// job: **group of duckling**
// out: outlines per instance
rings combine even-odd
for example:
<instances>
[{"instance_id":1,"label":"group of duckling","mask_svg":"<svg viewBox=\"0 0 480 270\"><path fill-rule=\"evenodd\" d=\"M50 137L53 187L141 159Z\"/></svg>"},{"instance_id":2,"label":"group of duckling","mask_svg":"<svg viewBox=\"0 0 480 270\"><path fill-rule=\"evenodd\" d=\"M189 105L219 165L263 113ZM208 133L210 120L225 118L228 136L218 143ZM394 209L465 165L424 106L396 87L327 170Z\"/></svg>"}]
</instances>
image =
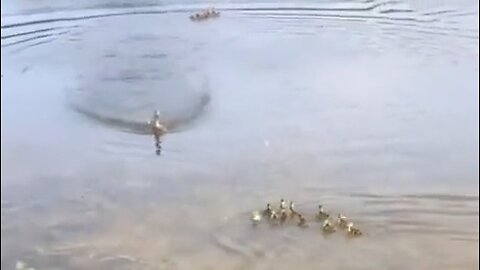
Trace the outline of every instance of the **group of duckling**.
<instances>
[{"instance_id":1,"label":"group of duckling","mask_svg":"<svg viewBox=\"0 0 480 270\"><path fill-rule=\"evenodd\" d=\"M263 220L265 220L272 225L280 225L294 222L298 226L304 228L309 226L305 217L295 209L294 201L289 202L287 208L287 201L281 198L279 208L276 210L273 209L270 203L268 203L265 209L261 211L256 211L252 212L251 220L254 225L258 225ZM331 214L326 211L322 205L318 205L318 212L315 217L315 221L321 222L321 229L323 233L330 234L335 232L340 229L346 232L350 236L358 236L362 235L361 230L354 226L354 224L343 214L339 213L335 219Z\"/></svg>"},{"instance_id":2,"label":"group of duckling","mask_svg":"<svg viewBox=\"0 0 480 270\"><path fill-rule=\"evenodd\" d=\"M201 21L212 18L216 18L220 16L220 12L219 12L212 8L210 8L208 9L202 10L202 11L190 16L190 19L193 21Z\"/></svg>"}]
</instances>

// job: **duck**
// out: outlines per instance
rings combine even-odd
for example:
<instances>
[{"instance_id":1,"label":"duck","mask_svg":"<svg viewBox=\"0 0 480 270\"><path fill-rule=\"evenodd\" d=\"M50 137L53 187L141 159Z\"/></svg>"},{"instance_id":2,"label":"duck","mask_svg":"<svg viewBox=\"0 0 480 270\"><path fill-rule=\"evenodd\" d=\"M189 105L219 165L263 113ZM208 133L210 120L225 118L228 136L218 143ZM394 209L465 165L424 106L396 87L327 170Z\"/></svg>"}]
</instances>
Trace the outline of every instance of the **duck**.
<instances>
[{"instance_id":1,"label":"duck","mask_svg":"<svg viewBox=\"0 0 480 270\"><path fill-rule=\"evenodd\" d=\"M331 220L327 219L323 222L322 227L322 231L325 233L332 233L336 231L335 227L334 226L330 221Z\"/></svg>"},{"instance_id":2,"label":"duck","mask_svg":"<svg viewBox=\"0 0 480 270\"><path fill-rule=\"evenodd\" d=\"M296 224L300 227L307 227L307 225L306 220L304 216L300 214L298 214L299 220L298 224Z\"/></svg>"},{"instance_id":3,"label":"duck","mask_svg":"<svg viewBox=\"0 0 480 270\"><path fill-rule=\"evenodd\" d=\"M281 224L285 223L286 219L287 221L288 215L286 209L281 209L280 218L280 223L283 223Z\"/></svg>"},{"instance_id":4,"label":"duck","mask_svg":"<svg viewBox=\"0 0 480 270\"><path fill-rule=\"evenodd\" d=\"M337 225L342 228L346 229L349 222L348 223L348 218L344 215L341 213L339 213L337 217Z\"/></svg>"},{"instance_id":5,"label":"duck","mask_svg":"<svg viewBox=\"0 0 480 270\"><path fill-rule=\"evenodd\" d=\"M323 205L319 205L319 210L317 216L318 219L320 220L324 220L328 218L329 218L330 214L325 211L323 207Z\"/></svg>"},{"instance_id":6,"label":"duck","mask_svg":"<svg viewBox=\"0 0 480 270\"><path fill-rule=\"evenodd\" d=\"M157 110L155 110L154 113L152 120L149 121L149 124L151 127L152 132L156 139L157 139L163 135L167 132L167 128L161 123L160 114L161 113Z\"/></svg>"},{"instance_id":7,"label":"duck","mask_svg":"<svg viewBox=\"0 0 480 270\"><path fill-rule=\"evenodd\" d=\"M295 216L299 216L299 213L295 210L295 206L293 201L290 201L289 207L290 217L290 218L294 218Z\"/></svg>"},{"instance_id":8,"label":"duck","mask_svg":"<svg viewBox=\"0 0 480 270\"><path fill-rule=\"evenodd\" d=\"M273 211L270 203L267 203L267 205L266 209L262 211L263 218L264 217L271 217L272 213L272 211Z\"/></svg>"},{"instance_id":9,"label":"duck","mask_svg":"<svg viewBox=\"0 0 480 270\"><path fill-rule=\"evenodd\" d=\"M260 211L253 211L251 216L251 220L254 225L256 225L260 222L262 218L259 212Z\"/></svg>"},{"instance_id":10,"label":"duck","mask_svg":"<svg viewBox=\"0 0 480 270\"><path fill-rule=\"evenodd\" d=\"M277 220L279 217L277 213L273 210L272 210L270 214L270 220Z\"/></svg>"},{"instance_id":11,"label":"duck","mask_svg":"<svg viewBox=\"0 0 480 270\"><path fill-rule=\"evenodd\" d=\"M280 201L280 209L286 209L286 201L282 198Z\"/></svg>"},{"instance_id":12,"label":"duck","mask_svg":"<svg viewBox=\"0 0 480 270\"><path fill-rule=\"evenodd\" d=\"M361 229L359 229L355 227L354 226L352 222L349 222L346 226L346 230L348 234L348 235L353 236L359 236L363 234L360 230Z\"/></svg>"}]
</instances>

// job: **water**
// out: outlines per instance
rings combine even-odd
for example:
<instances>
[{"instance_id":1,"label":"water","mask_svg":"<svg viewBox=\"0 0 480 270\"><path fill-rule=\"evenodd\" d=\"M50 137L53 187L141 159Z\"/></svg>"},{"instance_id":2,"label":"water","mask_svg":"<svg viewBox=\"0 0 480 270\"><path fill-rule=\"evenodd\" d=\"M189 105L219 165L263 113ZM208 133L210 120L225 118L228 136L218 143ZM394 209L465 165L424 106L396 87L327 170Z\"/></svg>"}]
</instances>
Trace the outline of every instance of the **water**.
<instances>
[{"instance_id":1,"label":"water","mask_svg":"<svg viewBox=\"0 0 480 270\"><path fill-rule=\"evenodd\" d=\"M478 121L478 3L471 1L446 2L426 1L307 2L291 4L241 2L216 4L223 13L219 19L195 24L188 19L189 13L205 3L101 2L84 1L36 2L18 1L14 4L2 2L1 181L1 267L12 270L18 260L36 269L293 269L471 269L479 266ZM309 229L253 227L248 223L249 212L284 197L295 201L302 212L313 214L318 203L351 216L367 235L351 241L338 234L328 238L322 236L314 222ZM157 107L172 132L163 137L163 154L156 157L153 138L147 135L146 122Z\"/></svg>"}]
</instances>

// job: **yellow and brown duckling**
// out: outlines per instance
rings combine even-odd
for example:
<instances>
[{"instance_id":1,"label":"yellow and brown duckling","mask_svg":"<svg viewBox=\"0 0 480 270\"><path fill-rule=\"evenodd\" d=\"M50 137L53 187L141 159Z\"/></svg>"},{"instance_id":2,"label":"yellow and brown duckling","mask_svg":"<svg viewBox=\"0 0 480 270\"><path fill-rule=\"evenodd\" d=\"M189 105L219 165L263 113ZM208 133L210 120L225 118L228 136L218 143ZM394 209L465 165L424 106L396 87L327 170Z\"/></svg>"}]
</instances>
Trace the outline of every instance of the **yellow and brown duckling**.
<instances>
[{"instance_id":1,"label":"yellow and brown duckling","mask_svg":"<svg viewBox=\"0 0 480 270\"><path fill-rule=\"evenodd\" d=\"M361 236L363 233L360 231L361 230L355 227L354 226L352 222L349 222L346 226L346 230L349 236Z\"/></svg>"},{"instance_id":2,"label":"yellow and brown duckling","mask_svg":"<svg viewBox=\"0 0 480 270\"><path fill-rule=\"evenodd\" d=\"M325 233L334 233L336 231L335 226L331 223L329 219L327 219L323 222L322 227L322 231Z\"/></svg>"},{"instance_id":3,"label":"yellow and brown duckling","mask_svg":"<svg viewBox=\"0 0 480 270\"><path fill-rule=\"evenodd\" d=\"M280 201L280 209L286 209L287 208L286 205L286 201L282 198Z\"/></svg>"},{"instance_id":4,"label":"yellow and brown duckling","mask_svg":"<svg viewBox=\"0 0 480 270\"><path fill-rule=\"evenodd\" d=\"M270 218L272 214L273 211L271 206L270 203L267 203L267 205L266 210L265 208L262 212L263 217Z\"/></svg>"},{"instance_id":5,"label":"yellow and brown duckling","mask_svg":"<svg viewBox=\"0 0 480 270\"><path fill-rule=\"evenodd\" d=\"M330 214L326 212L322 205L319 205L319 210L317 214L317 218L322 221L323 220L328 219L330 216Z\"/></svg>"},{"instance_id":6,"label":"yellow and brown duckling","mask_svg":"<svg viewBox=\"0 0 480 270\"><path fill-rule=\"evenodd\" d=\"M340 213L339 213L337 217L337 225L341 228L346 229L349 222L347 217L344 215Z\"/></svg>"},{"instance_id":7,"label":"yellow and brown duckling","mask_svg":"<svg viewBox=\"0 0 480 270\"><path fill-rule=\"evenodd\" d=\"M279 219L281 224L285 223L288 217L288 215L286 209L281 209L280 215Z\"/></svg>"},{"instance_id":8,"label":"yellow and brown duckling","mask_svg":"<svg viewBox=\"0 0 480 270\"><path fill-rule=\"evenodd\" d=\"M300 214L298 214L299 222L296 224L300 227L303 227L304 228L308 226L306 220L304 216Z\"/></svg>"},{"instance_id":9,"label":"yellow and brown duckling","mask_svg":"<svg viewBox=\"0 0 480 270\"><path fill-rule=\"evenodd\" d=\"M290 201L289 208L289 215L290 213L289 217L292 218L297 217L295 216L300 216L300 214L296 211L295 206L293 201Z\"/></svg>"}]
</instances>

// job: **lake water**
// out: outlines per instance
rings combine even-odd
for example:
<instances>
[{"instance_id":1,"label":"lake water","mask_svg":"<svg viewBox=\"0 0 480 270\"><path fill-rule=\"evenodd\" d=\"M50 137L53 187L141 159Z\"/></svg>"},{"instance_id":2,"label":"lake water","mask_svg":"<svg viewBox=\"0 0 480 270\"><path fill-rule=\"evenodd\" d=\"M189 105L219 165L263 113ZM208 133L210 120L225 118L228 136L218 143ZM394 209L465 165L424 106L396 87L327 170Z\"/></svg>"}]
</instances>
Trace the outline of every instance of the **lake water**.
<instances>
[{"instance_id":1,"label":"lake water","mask_svg":"<svg viewBox=\"0 0 480 270\"><path fill-rule=\"evenodd\" d=\"M222 17L202 22L191 22L187 16L208 4L203 1L178 2L132 1L2 1L1 44L1 269L14 269L19 261L36 269L288 269L478 269L479 265L479 121L479 9L476 1L316 1L285 3L246 1L214 1ZM297 208L311 218L319 202L335 212L346 213L366 234L358 239L347 239L340 233L324 238L317 223L311 222L305 231L293 226L250 226L250 211L264 208L267 202L277 203L282 197L296 201ZM162 138L163 154L156 156L153 138L145 132L146 123L157 108L172 131Z\"/></svg>"}]
</instances>

